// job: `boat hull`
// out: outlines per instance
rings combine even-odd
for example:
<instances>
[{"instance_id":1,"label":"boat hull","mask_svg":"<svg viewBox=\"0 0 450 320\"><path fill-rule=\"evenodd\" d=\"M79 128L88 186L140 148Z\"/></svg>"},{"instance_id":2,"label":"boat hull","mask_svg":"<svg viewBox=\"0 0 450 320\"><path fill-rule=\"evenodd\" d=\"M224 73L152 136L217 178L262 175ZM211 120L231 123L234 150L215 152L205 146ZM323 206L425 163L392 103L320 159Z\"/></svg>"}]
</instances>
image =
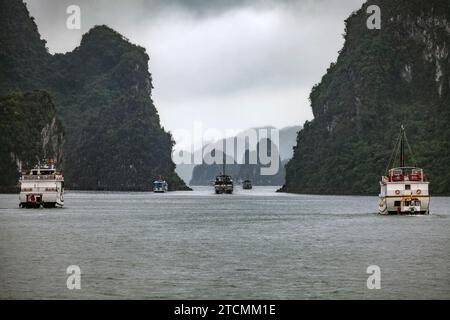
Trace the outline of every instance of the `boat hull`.
<instances>
[{"instance_id":1,"label":"boat hull","mask_svg":"<svg viewBox=\"0 0 450 320\"><path fill-rule=\"evenodd\" d=\"M37 208L41 207L50 208L59 207L63 207L64 203L63 196L61 192L43 192L37 193L21 192L19 196L20 203L19 206L23 208Z\"/></svg>"},{"instance_id":2,"label":"boat hull","mask_svg":"<svg viewBox=\"0 0 450 320\"><path fill-rule=\"evenodd\" d=\"M430 196L416 196L411 199L411 197L397 196L391 196L389 197L380 197L379 204L379 214L386 215L412 215L410 214L419 215L425 215L429 214L429 210Z\"/></svg>"},{"instance_id":3,"label":"boat hull","mask_svg":"<svg viewBox=\"0 0 450 320\"><path fill-rule=\"evenodd\" d=\"M229 194L233 193L233 185L215 185L215 193L218 194L226 193Z\"/></svg>"}]
</instances>

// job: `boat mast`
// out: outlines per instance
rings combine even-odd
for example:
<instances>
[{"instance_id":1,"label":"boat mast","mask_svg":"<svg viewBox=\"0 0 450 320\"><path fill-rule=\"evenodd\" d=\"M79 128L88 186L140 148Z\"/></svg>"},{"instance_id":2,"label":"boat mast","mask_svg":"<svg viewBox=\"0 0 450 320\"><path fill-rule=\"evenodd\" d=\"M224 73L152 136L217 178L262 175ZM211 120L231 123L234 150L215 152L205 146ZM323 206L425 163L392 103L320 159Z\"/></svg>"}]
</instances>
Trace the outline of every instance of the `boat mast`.
<instances>
[{"instance_id":1,"label":"boat mast","mask_svg":"<svg viewBox=\"0 0 450 320\"><path fill-rule=\"evenodd\" d=\"M401 128L401 132L400 149L400 167L404 167L405 165L404 148L404 135L405 137L404 127L402 123Z\"/></svg>"},{"instance_id":2,"label":"boat mast","mask_svg":"<svg viewBox=\"0 0 450 320\"><path fill-rule=\"evenodd\" d=\"M225 145L223 149L224 150L223 153L223 165L222 163L223 167L223 174L225 177L225 163L226 159L225 152Z\"/></svg>"}]
</instances>

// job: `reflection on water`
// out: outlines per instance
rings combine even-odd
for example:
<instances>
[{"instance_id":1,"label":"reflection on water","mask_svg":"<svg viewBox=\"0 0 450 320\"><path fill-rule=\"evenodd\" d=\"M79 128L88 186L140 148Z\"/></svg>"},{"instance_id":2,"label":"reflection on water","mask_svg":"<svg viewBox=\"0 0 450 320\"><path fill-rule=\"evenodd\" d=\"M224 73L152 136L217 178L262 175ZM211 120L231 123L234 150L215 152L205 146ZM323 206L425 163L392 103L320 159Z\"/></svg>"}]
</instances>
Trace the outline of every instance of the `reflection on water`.
<instances>
[{"instance_id":1,"label":"reflection on water","mask_svg":"<svg viewBox=\"0 0 450 320\"><path fill-rule=\"evenodd\" d=\"M19 209L17 195L0 195L0 298L56 298L235 299L249 298L274 299L360 299L450 298L450 198L432 198L430 216L380 216L376 214L378 202L376 197L298 195L275 193L276 187L256 187L252 190L236 189L233 195L214 195L212 187L197 187L193 192L149 193L67 192L64 209ZM68 290L66 286L66 267L77 264L81 269L81 290ZM381 269L381 290L368 290L366 269L369 265L378 265Z\"/></svg>"}]
</instances>

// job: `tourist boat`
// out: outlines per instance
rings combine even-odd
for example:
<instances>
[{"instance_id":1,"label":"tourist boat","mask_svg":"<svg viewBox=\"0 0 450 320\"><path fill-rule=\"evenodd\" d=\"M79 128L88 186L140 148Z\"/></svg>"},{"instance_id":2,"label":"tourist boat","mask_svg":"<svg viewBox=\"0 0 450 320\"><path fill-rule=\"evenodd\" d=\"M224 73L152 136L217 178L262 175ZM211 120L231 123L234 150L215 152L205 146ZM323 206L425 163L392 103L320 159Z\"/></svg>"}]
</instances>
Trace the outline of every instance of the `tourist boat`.
<instances>
[{"instance_id":1,"label":"tourist boat","mask_svg":"<svg viewBox=\"0 0 450 320\"><path fill-rule=\"evenodd\" d=\"M153 192L158 193L163 193L168 191L168 183L164 180L160 178L159 179L154 181L153 184Z\"/></svg>"},{"instance_id":2,"label":"tourist boat","mask_svg":"<svg viewBox=\"0 0 450 320\"><path fill-rule=\"evenodd\" d=\"M387 170L386 175L382 176L380 183L379 206L379 213L384 215L393 214L429 214L429 205L430 201L429 188L429 184L424 173L423 169L416 166L405 166L405 144L413 157L412 152L406 137L405 131L403 126L401 126L401 131L392 155L388 168L395 162L395 154L399 154L400 166Z\"/></svg>"},{"instance_id":3,"label":"tourist boat","mask_svg":"<svg viewBox=\"0 0 450 320\"><path fill-rule=\"evenodd\" d=\"M229 194L233 193L233 181L230 175L222 174L217 176L216 176L214 184L215 192L217 194L225 193Z\"/></svg>"},{"instance_id":4,"label":"tourist boat","mask_svg":"<svg viewBox=\"0 0 450 320\"><path fill-rule=\"evenodd\" d=\"M242 188L247 190L252 189L252 184L250 180L244 180L242 186Z\"/></svg>"},{"instance_id":5,"label":"tourist boat","mask_svg":"<svg viewBox=\"0 0 450 320\"><path fill-rule=\"evenodd\" d=\"M231 176L225 174L225 165L226 161L225 156L225 151L223 154L223 169L222 173L215 177L214 186L215 192L216 194L220 194L224 193L231 194L233 193L233 181Z\"/></svg>"},{"instance_id":6,"label":"tourist boat","mask_svg":"<svg viewBox=\"0 0 450 320\"><path fill-rule=\"evenodd\" d=\"M64 179L61 172L57 171L52 160L48 160L43 165L39 164L29 171L23 171L19 180L20 186L20 192L19 197L20 203L20 207L28 208L51 207L62 207L64 204Z\"/></svg>"}]
</instances>

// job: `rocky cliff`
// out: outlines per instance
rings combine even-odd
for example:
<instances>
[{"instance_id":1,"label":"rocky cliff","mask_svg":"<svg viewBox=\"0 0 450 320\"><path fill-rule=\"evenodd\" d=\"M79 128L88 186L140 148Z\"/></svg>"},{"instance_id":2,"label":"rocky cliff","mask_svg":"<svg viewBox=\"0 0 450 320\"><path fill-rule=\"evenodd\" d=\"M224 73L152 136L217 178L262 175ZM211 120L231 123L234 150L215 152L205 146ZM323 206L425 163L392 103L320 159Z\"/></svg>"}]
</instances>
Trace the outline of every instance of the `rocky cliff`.
<instances>
[{"instance_id":1,"label":"rocky cliff","mask_svg":"<svg viewBox=\"0 0 450 320\"><path fill-rule=\"evenodd\" d=\"M154 179L161 175L168 181L171 189L185 188L184 182L174 173L175 166L171 159L173 142L170 134L161 127L158 113L151 98L152 80L148 68L149 58L144 48L133 45L117 32L105 26L97 26L83 36L80 46L73 51L64 55L56 55L51 66L52 70L59 70L48 81L55 95L67 134L67 139L65 163L66 167L66 178L72 188L89 189L146 190Z\"/></svg>"},{"instance_id":2,"label":"rocky cliff","mask_svg":"<svg viewBox=\"0 0 450 320\"><path fill-rule=\"evenodd\" d=\"M18 169L27 169L32 167L39 161L43 159L53 159L58 163L62 163L63 154L64 134L61 123L56 114L56 109L50 95L44 91L32 91L34 92L16 93L0 98L0 126L2 133L0 136L0 169L2 173L0 177L0 192L13 192L17 191L18 173Z\"/></svg>"},{"instance_id":3,"label":"rocky cliff","mask_svg":"<svg viewBox=\"0 0 450 320\"><path fill-rule=\"evenodd\" d=\"M162 176L169 182L170 189L186 189L186 184L174 173L175 165L171 159L171 151L174 143L170 134L161 127L158 113L151 98L152 80L148 68L149 58L144 48L134 45L117 32L105 26L97 26L84 35L80 44L74 51L66 54L50 55L45 47L45 41L41 40L34 21L30 17L25 5L19 0L1 1L0 14L1 73L0 84L0 96L19 90L46 89L53 98L59 116L65 129L66 139L64 150L64 161L66 186L73 189L112 190L149 190L155 177Z\"/></svg>"},{"instance_id":4,"label":"rocky cliff","mask_svg":"<svg viewBox=\"0 0 450 320\"><path fill-rule=\"evenodd\" d=\"M408 137L415 157L407 159L410 164L417 164L425 169L431 182L431 193L436 194L450 194L450 83L450 2L446 0L421 1L417 0L384 0L374 1L370 0L346 20L345 43L336 62L332 63L320 83L313 87L310 97L314 120L305 123L303 130L299 132L293 159L286 165L286 183L282 190L288 192L338 194L374 194L378 192L378 179L385 171L389 156L401 124L405 125ZM368 30L366 23L368 18L367 7L371 5L378 5L381 10L381 29Z\"/></svg>"}]
</instances>

